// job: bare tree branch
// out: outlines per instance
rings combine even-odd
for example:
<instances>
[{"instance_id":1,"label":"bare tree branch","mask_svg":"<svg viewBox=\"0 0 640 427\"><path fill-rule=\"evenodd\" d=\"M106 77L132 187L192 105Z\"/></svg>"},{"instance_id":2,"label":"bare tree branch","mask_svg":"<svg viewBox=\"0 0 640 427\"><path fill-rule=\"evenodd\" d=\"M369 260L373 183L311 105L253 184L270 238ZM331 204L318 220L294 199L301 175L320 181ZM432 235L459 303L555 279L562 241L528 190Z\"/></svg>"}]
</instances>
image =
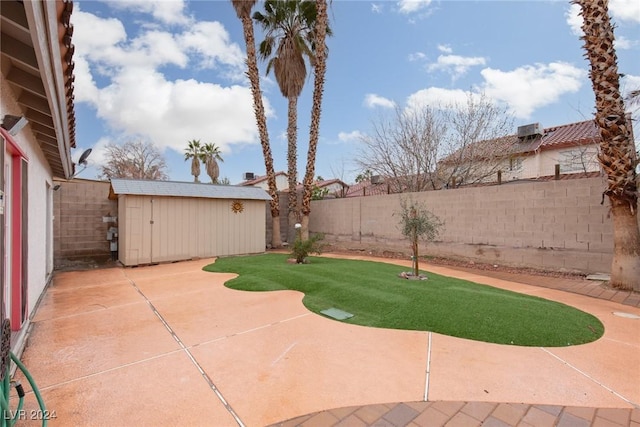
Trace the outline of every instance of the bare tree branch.
<instances>
[{"instance_id":1,"label":"bare tree branch","mask_svg":"<svg viewBox=\"0 0 640 427\"><path fill-rule=\"evenodd\" d=\"M106 152L106 163L100 167L99 177L103 179L120 178L146 179L155 180L168 180L168 168L165 159L158 149L150 141L128 141L122 145L118 145L114 143L107 144L105 148Z\"/></svg>"}]
</instances>

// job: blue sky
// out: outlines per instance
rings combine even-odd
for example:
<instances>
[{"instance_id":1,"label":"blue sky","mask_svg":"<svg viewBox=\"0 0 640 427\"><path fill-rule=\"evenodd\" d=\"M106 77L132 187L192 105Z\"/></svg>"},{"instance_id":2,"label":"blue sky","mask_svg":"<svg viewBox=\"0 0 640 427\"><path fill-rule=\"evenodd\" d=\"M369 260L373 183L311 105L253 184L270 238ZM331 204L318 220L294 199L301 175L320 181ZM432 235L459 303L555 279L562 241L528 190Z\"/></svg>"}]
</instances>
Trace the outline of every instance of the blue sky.
<instances>
[{"instance_id":1,"label":"blue sky","mask_svg":"<svg viewBox=\"0 0 640 427\"><path fill-rule=\"evenodd\" d=\"M467 92L482 93L514 114L514 127L539 121L545 128L593 118L594 98L579 36L579 17L569 1L356 1L334 0L329 11L333 35L328 41L329 53L316 173L325 178L337 177L351 183L359 171L354 162L359 149L359 138L371 130L371 121L398 108L463 100ZM120 0L116 1L74 1L75 93L77 128L75 159L87 148L93 148L88 167L79 177L96 178L105 143L144 139L157 145L167 160L171 181L192 181L189 162L184 162L184 149L191 138L215 143L222 148L221 177L228 177L233 185L241 181L243 172L264 173L264 164L256 127L251 95L244 73L245 48L241 24L230 1L178 1ZM640 4L637 0L610 0L610 12L616 25L616 44L623 91L640 88ZM272 75L266 77L261 63L261 83L269 118L268 126L276 170L286 170L287 105ZM298 104L299 181L305 169L313 80L309 78ZM261 41L261 31L256 27L256 38Z\"/></svg>"}]
</instances>

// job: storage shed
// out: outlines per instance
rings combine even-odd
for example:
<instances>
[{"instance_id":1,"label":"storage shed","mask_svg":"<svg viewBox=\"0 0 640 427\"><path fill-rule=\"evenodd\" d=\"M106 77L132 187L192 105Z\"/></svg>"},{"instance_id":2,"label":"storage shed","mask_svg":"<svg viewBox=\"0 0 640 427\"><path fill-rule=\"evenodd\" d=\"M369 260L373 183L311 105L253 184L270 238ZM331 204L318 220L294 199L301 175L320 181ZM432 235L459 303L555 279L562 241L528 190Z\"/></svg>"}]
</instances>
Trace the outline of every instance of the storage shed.
<instances>
[{"instance_id":1,"label":"storage shed","mask_svg":"<svg viewBox=\"0 0 640 427\"><path fill-rule=\"evenodd\" d=\"M266 245L266 202L272 198L262 188L163 181L120 179L112 179L109 198L118 199L118 260L127 266L209 257L264 252Z\"/></svg>"}]
</instances>

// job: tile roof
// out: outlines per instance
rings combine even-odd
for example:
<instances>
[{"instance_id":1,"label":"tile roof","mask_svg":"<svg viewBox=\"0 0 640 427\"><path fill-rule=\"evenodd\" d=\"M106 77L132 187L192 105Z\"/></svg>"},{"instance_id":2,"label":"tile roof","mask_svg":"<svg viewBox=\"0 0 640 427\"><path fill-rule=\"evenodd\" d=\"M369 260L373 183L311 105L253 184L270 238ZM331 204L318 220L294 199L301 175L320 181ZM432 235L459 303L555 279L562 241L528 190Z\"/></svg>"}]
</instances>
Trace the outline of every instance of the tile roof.
<instances>
[{"instance_id":1,"label":"tile roof","mask_svg":"<svg viewBox=\"0 0 640 427\"><path fill-rule=\"evenodd\" d=\"M507 155L514 155L530 153L539 150L555 149L570 146L579 146L595 144L599 143L600 139L599 131L593 119L544 129L544 134L531 138L519 139L516 134L506 136L489 140L479 141L467 147L463 155L467 159L485 159L496 156L496 153ZM454 162L459 151L443 159L442 163Z\"/></svg>"},{"instance_id":2,"label":"tile roof","mask_svg":"<svg viewBox=\"0 0 640 427\"><path fill-rule=\"evenodd\" d=\"M203 198L224 199L265 200L271 200L271 198L265 190L257 187L247 187L228 185L218 185L184 182L126 179L112 179L109 198L114 198L118 195L136 195Z\"/></svg>"},{"instance_id":3,"label":"tile roof","mask_svg":"<svg viewBox=\"0 0 640 427\"><path fill-rule=\"evenodd\" d=\"M256 176L254 179L241 182L237 185L241 186L252 186L261 182L263 182L267 180L268 176L264 175L265 176ZM276 177L282 175L287 176L286 172L281 171L280 172L276 172L275 175Z\"/></svg>"},{"instance_id":4,"label":"tile roof","mask_svg":"<svg viewBox=\"0 0 640 427\"><path fill-rule=\"evenodd\" d=\"M580 122L548 128L544 130L544 135L542 139L541 148L545 149L555 148L559 146L574 145L586 145L599 143L600 139L599 131L594 120Z\"/></svg>"},{"instance_id":5,"label":"tile roof","mask_svg":"<svg viewBox=\"0 0 640 427\"><path fill-rule=\"evenodd\" d=\"M0 16L2 23L0 27L1 38L0 50L2 57L2 73L16 97L18 109L3 112L23 116L28 120L30 128L44 155L51 168L52 175L59 178L70 178L74 172L70 149L76 147L76 120L74 104L74 56L75 48L72 42L73 30L71 19L74 3L70 0L57 0L53 1L2 1Z\"/></svg>"}]
</instances>

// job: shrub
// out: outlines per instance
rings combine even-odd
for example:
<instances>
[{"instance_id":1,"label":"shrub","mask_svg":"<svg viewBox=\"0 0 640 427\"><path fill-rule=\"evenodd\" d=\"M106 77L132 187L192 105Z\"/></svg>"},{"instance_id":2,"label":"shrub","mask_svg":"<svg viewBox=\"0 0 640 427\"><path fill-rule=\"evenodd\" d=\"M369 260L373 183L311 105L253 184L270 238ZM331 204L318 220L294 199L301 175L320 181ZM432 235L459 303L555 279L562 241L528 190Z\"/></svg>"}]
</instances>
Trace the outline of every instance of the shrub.
<instances>
[{"instance_id":1,"label":"shrub","mask_svg":"<svg viewBox=\"0 0 640 427\"><path fill-rule=\"evenodd\" d=\"M413 254L412 258L413 262L413 276L419 276L418 253L418 245L420 238L426 242L430 242L434 240L438 237L440 231L444 224L437 216L432 213L421 203L410 199L400 199L401 211L397 213L400 217L399 225L402 234L410 240Z\"/></svg>"},{"instance_id":2,"label":"shrub","mask_svg":"<svg viewBox=\"0 0 640 427\"><path fill-rule=\"evenodd\" d=\"M309 254L315 253L316 254L321 254L324 245L320 241L324 239L324 234L315 234L310 236L308 240L303 240L299 234L293 244L291 254L295 259L297 263L304 263Z\"/></svg>"}]
</instances>

